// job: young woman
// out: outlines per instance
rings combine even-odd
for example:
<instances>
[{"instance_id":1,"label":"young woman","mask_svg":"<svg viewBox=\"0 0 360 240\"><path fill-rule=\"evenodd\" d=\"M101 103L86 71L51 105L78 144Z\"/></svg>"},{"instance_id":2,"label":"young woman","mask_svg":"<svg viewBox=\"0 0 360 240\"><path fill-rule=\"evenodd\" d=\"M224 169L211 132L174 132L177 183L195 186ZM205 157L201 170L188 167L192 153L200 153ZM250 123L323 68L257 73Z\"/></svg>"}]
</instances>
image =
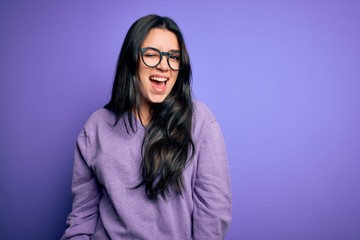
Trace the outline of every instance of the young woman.
<instances>
[{"instance_id":1,"label":"young woman","mask_svg":"<svg viewBox=\"0 0 360 240\"><path fill-rule=\"evenodd\" d=\"M155 15L148 15L136 21L129 30L124 41L119 57L110 101L105 107L92 114L79 135L75 152L72 187L74 197L72 210L68 217L66 231L61 239L132 239L166 240L203 239L223 239L231 220L231 197L229 171L224 141L218 124L213 115L203 103L192 100L190 84L191 72L189 56L180 30L174 21L169 18Z\"/></svg>"}]
</instances>

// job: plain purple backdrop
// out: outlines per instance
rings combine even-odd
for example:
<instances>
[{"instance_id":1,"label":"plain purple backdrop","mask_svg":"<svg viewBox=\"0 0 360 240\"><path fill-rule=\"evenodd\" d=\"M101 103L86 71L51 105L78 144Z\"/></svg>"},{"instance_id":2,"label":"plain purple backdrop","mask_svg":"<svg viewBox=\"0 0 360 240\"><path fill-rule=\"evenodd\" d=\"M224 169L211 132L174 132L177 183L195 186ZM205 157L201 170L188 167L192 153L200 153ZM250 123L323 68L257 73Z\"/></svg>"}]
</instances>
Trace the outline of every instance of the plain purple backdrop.
<instances>
[{"instance_id":1,"label":"plain purple backdrop","mask_svg":"<svg viewBox=\"0 0 360 240\"><path fill-rule=\"evenodd\" d=\"M77 135L89 115L106 103L110 95L116 61L126 31L135 20L144 15L154 13L173 17L183 30L193 65L193 89L195 97L205 102L218 117L227 144L232 181L233 199L233 221L226 239L261 240L339 240L360 240L360 1L205 1L173 1L158 0L114 1L9 1L0 1L0 184L0 239L8 240L35 239L40 240L59 239L65 228L65 221L71 207L72 198L70 190L73 151Z\"/></svg>"}]
</instances>

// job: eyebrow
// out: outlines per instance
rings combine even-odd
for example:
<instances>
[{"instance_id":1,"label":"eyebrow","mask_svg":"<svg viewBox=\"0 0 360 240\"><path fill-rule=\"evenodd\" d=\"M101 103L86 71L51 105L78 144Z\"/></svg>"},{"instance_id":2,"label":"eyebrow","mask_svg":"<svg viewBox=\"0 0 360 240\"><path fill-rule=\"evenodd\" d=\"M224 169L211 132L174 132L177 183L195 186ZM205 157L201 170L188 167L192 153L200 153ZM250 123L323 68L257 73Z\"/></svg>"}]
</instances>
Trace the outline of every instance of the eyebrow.
<instances>
[{"instance_id":1,"label":"eyebrow","mask_svg":"<svg viewBox=\"0 0 360 240\"><path fill-rule=\"evenodd\" d=\"M167 52L181 52L181 50L179 49L171 49L168 51L164 51ZM143 48L153 48L159 50L161 52L165 52L163 51L162 51L159 49L155 47L149 46L145 46L147 47L140 47Z\"/></svg>"}]
</instances>

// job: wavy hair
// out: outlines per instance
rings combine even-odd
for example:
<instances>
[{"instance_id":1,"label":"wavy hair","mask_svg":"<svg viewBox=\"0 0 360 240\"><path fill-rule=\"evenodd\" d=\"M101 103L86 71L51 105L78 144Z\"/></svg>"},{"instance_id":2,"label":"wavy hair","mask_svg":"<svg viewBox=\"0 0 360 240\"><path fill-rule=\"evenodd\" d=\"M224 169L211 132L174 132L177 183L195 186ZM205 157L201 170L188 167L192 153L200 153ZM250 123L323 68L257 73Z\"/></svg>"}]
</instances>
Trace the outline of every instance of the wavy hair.
<instances>
[{"instance_id":1,"label":"wavy hair","mask_svg":"<svg viewBox=\"0 0 360 240\"><path fill-rule=\"evenodd\" d=\"M145 192L150 199L157 199L159 195L165 198L170 194L170 188L181 195L184 187L182 174L188 162L193 156L195 149L191 133L192 126L193 106L191 91L191 71L190 60L181 31L177 25L171 18L154 15L148 15L137 20L130 28L123 43L119 56L112 91L112 95L110 100L104 107L116 114L116 125L124 113L128 113L127 118L123 118L128 134L130 130L135 133L137 129L134 113L140 115L140 104L141 94L139 88L138 67L140 58L139 53L141 46L149 31L155 28L165 29L172 32L176 35L180 48L182 57L181 61L182 67L179 71L177 79L170 93L162 103L152 104L150 108L150 121L146 128L145 134L142 145L142 162L140 172L140 183L133 188L145 187Z\"/></svg>"}]
</instances>

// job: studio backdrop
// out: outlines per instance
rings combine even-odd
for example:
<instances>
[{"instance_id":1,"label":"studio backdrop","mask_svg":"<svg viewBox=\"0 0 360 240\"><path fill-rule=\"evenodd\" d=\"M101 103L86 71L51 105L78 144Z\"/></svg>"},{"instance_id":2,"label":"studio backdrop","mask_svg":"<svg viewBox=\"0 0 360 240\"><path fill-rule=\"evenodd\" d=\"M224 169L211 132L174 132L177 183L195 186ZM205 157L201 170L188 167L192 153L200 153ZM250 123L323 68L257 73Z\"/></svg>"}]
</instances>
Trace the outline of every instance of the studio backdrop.
<instances>
[{"instance_id":1,"label":"studio backdrop","mask_svg":"<svg viewBox=\"0 0 360 240\"><path fill-rule=\"evenodd\" d=\"M316 1L301 0L287 1L228 1L109 0L105 1L36 1L6 0L0 2L0 202L0 239L9 240L33 239L40 240L59 239L65 229L65 222L71 208L72 198L70 188L75 141L84 123L92 112L102 107L109 100L117 58L126 32L135 19L153 13L172 17L181 27L189 50L193 71L193 97L206 103L216 116L223 132L228 152L233 198L233 219L226 240L360 240L360 43L360 1Z\"/></svg>"}]
</instances>

